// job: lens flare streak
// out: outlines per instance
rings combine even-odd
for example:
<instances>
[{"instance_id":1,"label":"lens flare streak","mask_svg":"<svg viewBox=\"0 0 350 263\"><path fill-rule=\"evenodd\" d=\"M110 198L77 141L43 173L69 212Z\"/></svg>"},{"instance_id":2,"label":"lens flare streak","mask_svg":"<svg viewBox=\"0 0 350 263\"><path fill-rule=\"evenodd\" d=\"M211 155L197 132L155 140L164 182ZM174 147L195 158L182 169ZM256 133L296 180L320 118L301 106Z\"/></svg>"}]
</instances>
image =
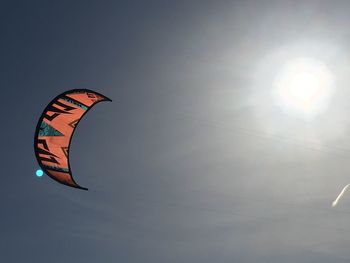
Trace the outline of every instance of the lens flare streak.
<instances>
[{"instance_id":1,"label":"lens flare streak","mask_svg":"<svg viewBox=\"0 0 350 263\"><path fill-rule=\"evenodd\" d=\"M339 201L347 190L350 185L350 184L347 184L342 190L335 200L333 201L332 206L333 207L337 206L337 205Z\"/></svg>"}]
</instances>

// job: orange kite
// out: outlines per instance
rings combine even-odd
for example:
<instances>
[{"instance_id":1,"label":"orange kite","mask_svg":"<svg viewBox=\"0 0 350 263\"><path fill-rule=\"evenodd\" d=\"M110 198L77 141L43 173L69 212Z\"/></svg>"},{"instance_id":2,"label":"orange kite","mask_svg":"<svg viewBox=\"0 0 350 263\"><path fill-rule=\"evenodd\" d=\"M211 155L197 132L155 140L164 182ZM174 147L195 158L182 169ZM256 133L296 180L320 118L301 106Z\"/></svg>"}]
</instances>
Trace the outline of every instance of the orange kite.
<instances>
[{"instance_id":1,"label":"orange kite","mask_svg":"<svg viewBox=\"0 0 350 263\"><path fill-rule=\"evenodd\" d=\"M75 89L63 93L59 95L50 102L43 112L36 127L34 142L35 155L40 166L45 173L53 179L65 185L85 190L88 189L78 185L74 180L71 171L69 160L69 150L72 137L77 125L81 119L94 105L102 101L112 101L103 95L93 91L85 89Z\"/></svg>"}]
</instances>

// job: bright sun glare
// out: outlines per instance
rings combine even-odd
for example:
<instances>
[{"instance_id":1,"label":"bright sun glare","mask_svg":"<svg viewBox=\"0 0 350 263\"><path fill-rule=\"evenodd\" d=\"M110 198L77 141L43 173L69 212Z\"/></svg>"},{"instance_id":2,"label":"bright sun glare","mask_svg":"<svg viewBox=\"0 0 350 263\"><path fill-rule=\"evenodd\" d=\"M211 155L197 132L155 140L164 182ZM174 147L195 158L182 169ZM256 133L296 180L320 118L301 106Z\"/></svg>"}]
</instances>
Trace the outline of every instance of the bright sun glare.
<instances>
[{"instance_id":1,"label":"bright sun glare","mask_svg":"<svg viewBox=\"0 0 350 263\"><path fill-rule=\"evenodd\" d=\"M303 57L290 60L282 67L280 72L275 79L275 85L274 96L277 103L280 106L289 113L301 115L307 117L314 116L326 110L328 105L328 101L333 89L333 75L324 63L316 59Z\"/></svg>"}]
</instances>

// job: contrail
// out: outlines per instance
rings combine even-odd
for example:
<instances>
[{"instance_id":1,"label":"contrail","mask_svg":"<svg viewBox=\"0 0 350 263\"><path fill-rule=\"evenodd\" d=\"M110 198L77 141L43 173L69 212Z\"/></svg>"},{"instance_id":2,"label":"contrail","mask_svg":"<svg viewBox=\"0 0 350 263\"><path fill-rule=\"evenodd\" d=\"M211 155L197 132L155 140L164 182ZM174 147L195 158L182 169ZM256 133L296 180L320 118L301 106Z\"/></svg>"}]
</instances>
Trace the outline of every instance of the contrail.
<instances>
[{"instance_id":1,"label":"contrail","mask_svg":"<svg viewBox=\"0 0 350 263\"><path fill-rule=\"evenodd\" d=\"M342 197L346 191L347 189L350 185L350 184L347 184L342 190L335 200L333 201L332 206L333 207L335 207L338 203L338 202Z\"/></svg>"}]
</instances>

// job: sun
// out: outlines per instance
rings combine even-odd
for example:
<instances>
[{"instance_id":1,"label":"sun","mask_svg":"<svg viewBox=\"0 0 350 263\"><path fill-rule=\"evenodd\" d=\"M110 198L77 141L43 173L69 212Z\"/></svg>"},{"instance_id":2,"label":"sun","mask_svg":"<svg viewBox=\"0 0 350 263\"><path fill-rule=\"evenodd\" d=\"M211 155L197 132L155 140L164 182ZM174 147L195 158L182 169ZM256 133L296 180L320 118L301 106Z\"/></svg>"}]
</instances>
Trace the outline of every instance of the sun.
<instances>
[{"instance_id":1,"label":"sun","mask_svg":"<svg viewBox=\"0 0 350 263\"><path fill-rule=\"evenodd\" d=\"M302 57L289 60L282 67L274 82L274 90L273 94L276 102L282 109L291 114L308 117L317 115L327 109L329 99L333 89L333 75L326 65L321 61L312 58Z\"/></svg>"}]
</instances>

